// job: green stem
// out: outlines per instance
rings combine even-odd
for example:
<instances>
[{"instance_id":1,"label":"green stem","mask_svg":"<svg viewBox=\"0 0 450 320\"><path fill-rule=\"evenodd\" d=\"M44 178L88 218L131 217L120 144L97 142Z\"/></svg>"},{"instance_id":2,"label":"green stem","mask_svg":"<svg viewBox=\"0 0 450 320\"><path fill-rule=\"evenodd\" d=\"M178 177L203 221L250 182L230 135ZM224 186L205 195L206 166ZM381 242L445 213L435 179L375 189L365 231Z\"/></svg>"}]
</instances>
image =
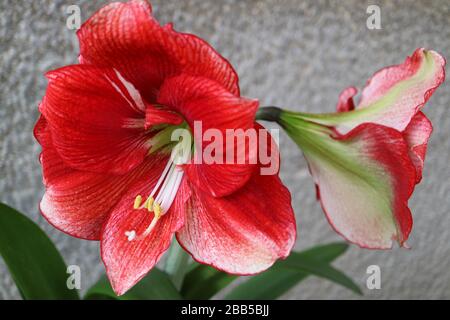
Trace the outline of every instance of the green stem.
<instances>
[{"instance_id":1,"label":"green stem","mask_svg":"<svg viewBox=\"0 0 450 320\"><path fill-rule=\"evenodd\" d=\"M168 274L172 281L174 285L177 289L181 289L181 288L188 264L189 264L189 256L180 246L177 241L173 241L173 242L168 252L168 255L164 267L164 271Z\"/></svg>"},{"instance_id":2,"label":"green stem","mask_svg":"<svg viewBox=\"0 0 450 320\"><path fill-rule=\"evenodd\" d=\"M265 107L261 107L257 110L256 117L257 120L263 120L275 122L279 122L280 117L282 110L281 108L273 106L269 106Z\"/></svg>"}]
</instances>

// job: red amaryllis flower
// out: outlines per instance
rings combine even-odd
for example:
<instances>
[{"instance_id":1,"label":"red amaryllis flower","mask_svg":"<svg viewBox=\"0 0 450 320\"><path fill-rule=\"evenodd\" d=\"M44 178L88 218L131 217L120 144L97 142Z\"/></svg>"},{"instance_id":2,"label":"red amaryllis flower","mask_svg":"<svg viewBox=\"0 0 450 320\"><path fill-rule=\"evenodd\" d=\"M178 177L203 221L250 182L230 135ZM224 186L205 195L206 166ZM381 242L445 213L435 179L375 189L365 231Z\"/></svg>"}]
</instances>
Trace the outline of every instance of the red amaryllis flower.
<instances>
[{"instance_id":1,"label":"red amaryllis flower","mask_svg":"<svg viewBox=\"0 0 450 320\"><path fill-rule=\"evenodd\" d=\"M317 187L317 195L326 214L334 229L348 240L362 247L383 249L392 247L393 239L404 245L412 229L412 219L408 201L416 184L420 182L428 140L432 130L432 124L420 110L435 90L444 80L444 71L445 61L437 52L418 49L403 64L389 67L377 72L368 82L356 107L353 101L356 89L352 87L343 91L337 104L338 113L316 115L290 112L281 112L278 120L288 133L302 149Z\"/></svg>"},{"instance_id":2,"label":"red amaryllis flower","mask_svg":"<svg viewBox=\"0 0 450 320\"><path fill-rule=\"evenodd\" d=\"M265 270L277 259L288 255L295 241L295 221L288 191L276 175L261 176L258 164L198 164L191 162L179 168L170 156L173 145L169 138L175 127L193 127L194 121L201 121L203 129L214 128L219 130L260 128L254 121L258 101L240 97L237 75L230 64L205 42L193 35L175 32L171 24L162 26L151 16L151 6L145 1L132 1L128 3L113 3L100 10L84 24L78 33L80 45L80 64L65 67L48 73L48 88L39 109L42 114L35 128L35 135L42 147L41 159L46 190L40 205L42 213L55 227L75 237L101 241L101 252L108 276L116 293L121 295L137 282L155 265L166 250L175 234L179 243L198 261L231 273L252 274ZM271 142L272 152L278 152Z\"/></svg>"}]
</instances>

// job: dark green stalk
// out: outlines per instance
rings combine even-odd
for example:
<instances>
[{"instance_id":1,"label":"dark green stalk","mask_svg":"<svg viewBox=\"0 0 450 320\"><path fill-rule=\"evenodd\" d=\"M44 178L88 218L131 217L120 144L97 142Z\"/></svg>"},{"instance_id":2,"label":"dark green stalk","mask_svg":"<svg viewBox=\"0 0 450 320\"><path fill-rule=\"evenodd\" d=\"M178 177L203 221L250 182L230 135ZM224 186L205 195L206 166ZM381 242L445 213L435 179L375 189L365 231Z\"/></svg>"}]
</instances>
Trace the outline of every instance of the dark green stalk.
<instances>
[{"instance_id":1,"label":"dark green stalk","mask_svg":"<svg viewBox=\"0 0 450 320\"><path fill-rule=\"evenodd\" d=\"M256 116L256 120L263 120L268 121L280 123L279 122L282 111L282 109L278 107L272 106L268 106L266 107L260 107L257 111Z\"/></svg>"}]
</instances>

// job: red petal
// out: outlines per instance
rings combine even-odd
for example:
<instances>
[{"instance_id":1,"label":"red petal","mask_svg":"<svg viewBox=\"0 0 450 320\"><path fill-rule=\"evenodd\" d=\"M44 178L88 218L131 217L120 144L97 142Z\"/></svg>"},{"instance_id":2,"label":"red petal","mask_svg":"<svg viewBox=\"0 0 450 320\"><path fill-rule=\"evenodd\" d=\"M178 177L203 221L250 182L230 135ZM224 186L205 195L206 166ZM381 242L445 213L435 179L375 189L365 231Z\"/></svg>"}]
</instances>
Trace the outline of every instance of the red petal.
<instances>
[{"instance_id":1,"label":"red petal","mask_svg":"<svg viewBox=\"0 0 450 320\"><path fill-rule=\"evenodd\" d=\"M357 93L357 89L354 87L350 87L345 89L344 89L339 96L339 98L337 106L337 112L344 112L351 111L355 109L353 98Z\"/></svg>"},{"instance_id":2,"label":"red petal","mask_svg":"<svg viewBox=\"0 0 450 320\"><path fill-rule=\"evenodd\" d=\"M91 173L72 169L64 163L53 146L51 134L46 119L41 116L35 127L35 136L42 146L41 161L43 172L44 183L46 187L46 191L40 204L40 208L43 215L53 226L62 231L76 237L92 240L99 240L101 228L112 209L120 199L122 195L127 189L144 175L148 175L147 171L150 170L151 163L159 164L162 158L154 156L145 166L141 166L127 174L122 176Z\"/></svg>"},{"instance_id":3,"label":"red petal","mask_svg":"<svg viewBox=\"0 0 450 320\"><path fill-rule=\"evenodd\" d=\"M153 214L148 212L147 209L133 210L134 198L139 194L149 194L159 177L153 174L130 189L113 211L104 227L101 243L102 259L106 267L108 277L117 295L122 295L139 281L153 268L170 245L173 235L184 223L183 209L186 200L189 195L189 190L184 183L181 184L176 197L169 211L161 217L153 230L145 238L129 241L125 233L132 230L136 231L137 238L143 233L153 218Z\"/></svg>"},{"instance_id":4,"label":"red petal","mask_svg":"<svg viewBox=\"0 0 450 320\"><path fill-rule=\"evenodd\" d=\"M205 77L216 81L226 88L227 90L236 95L240 95L238 80L238 76L229 61L224 58L212 47L204 40L192 34L176 32L173 28L171 23L164 27L164 32L162 36L164 44L164 48L167 50L168 54L173 56L180 66L180 73L185 73L197 76Z\"/></svg>"},{"instance_id":5,"label":"red petal","mask_svg":"<svg viewBox=\"0 0 450 320\"><path fill-rule=\"evenodd\" d=\"M372 122L391 127L400 131L403 131L415 115L424 105L435 91L445 79L445 59L436 52L419 48L414 52L412 56L407 58L403 64L393 66L385 68L377 72L368 82L361 95L361 99L356 109L369 108L373 109L373 114L368 110L369 118L364 122Z\"/></svg>"},{"instance_id":6,"label":"red petal","mask_svg":"<svg viewBox=\"0 0 450 320\"><path fill-rule=\"evenodd\" d=\"M443 66L446 63L440 55L433 51L427 51L423 48L419 48L409 57L407 57L403 64L396 65L384 68L375 73L368 81L362 93L358 108L363 108L375 102L385 95L394 86L400 82L408 79L417 74L422 65L425 63L424 59L434 59L436 64L436 68L440 68L440 72L432 73L433 77L430 79L430 86L423 88L415 88L417 89L421 89L417 96L412 97L410 101L411 107L417 107L417 106L425 103L439 84L443 82L444 73ZM425 53L431 53L430 57L426 57ZM419 100L416 102L411 100L415 99Z\"/></svg>"},{"instance_id":7,"label":"red petal","mask_svg":"<svg viewBox=\"0 0 450 320\"><path fill-rule=\"evenodd\" d=\"M215 198L193 187L191 197L186 206L186 224L177 234L178 241L198 262L211 265L216 268L229 273L240 274L254 274L266 270L279 258L284 258L288 256L295 242L296 234L296 225L289 191L283 185L277 175L263 176L255 174L241 190L229 196L221 198Z\"/></svg>"},{"instance_id":8,"label":"red petal","mask_svg":"<svg viewBox=\"0 0 450 320\"><path fill-rule=\"evenodd\" d=\"M365 123L374 123L393 128L401 132L405 130L413 117L417 114L434 92L443 82L445 78L445 59L435 51L419 48L402 64L385 68L377 72L368 82L366 87L363 91L361 99L355 110L351 111L352 103L350 99L354 92L352 88L345 90L341 96L338 105L338 111L350 111L325 114L299 114L300 118L335 128L340 134L346 134L359 125Z\"/></svg>"},{"instance_id":9,"label":"red petal","mask_svg":"<svg viewBox=\"0 0 450 320\"><path fill-rule=\"evenodd\" d=\"M144 130L144 107L143 102L136 90L118 74L112 70L83 65L76 65L62 68L48 73L49 83L46 94L39 109L48 121L52 134L54 146L64 161L71 167L92 172L107 172L122 174L134 168L142 162L149 149L148 141L149 137Z\"/></svg>"},{"instance_id":10,"label":"red petal","mask_svg":"<svg viewBox=\"0 0 450 320\"><path fill-rule=\"evenodd\" d=\"M167 124L180 125L183 121L182 117L176 113L170 110L166 110L166 108L161 107L157 107L151 104L148 104L146 109L145 122L145 130L153 126L161 124Z\"/></svg>"},{"instance_id":11,"label":"red petal","mask_svg":"<svg viewBox=\"0 0 450 320\"><path fill-rule=\"evenodd\" d=\"M271 172L256 170L246 185L231 195L220 198L215 198L192 185L192 196L186 205L186 226L177 233L177 238L182 246L199 262L209 264L219 269L230 273L243 274L252 274L260 272L270 267L277 259L287 257L295 242L296 234L295 216L291 204L291 199L289 191L282 183L278 176L278 169ZM271 155L278 161L278 148L268 133L265 143L268 150L267 155ZM265 130L260 124L255 124L255 128L259 130ZM258 169L267 169L266 164L260 164ZM264 135L260 133L259 138L265 139Z\"/></svg>"},{"instance_id":12,"label":"red petal","mask_svg":"<svg viewBox=\"0 0 450 320\"><path fill-rule=\"evenodd\" d=\"M184 116L197 138L207 130L212 129L221 134L222 143L218 144L223 146L221 153L216 156L222 163L212 163L207 159L201 159L203 164L189 164L185 166L185 171L191 180L199 187L215 196L223 196L231 193L240 188L250 177L254 166L251 164L249 150L245 148L245 164L239 164L226 162L228 152L233 151L226 148L226 131L240 129L245 130L252 129L256 111L259 101L237 97L216 82L206 78L181 75L166 80L162 86L158 99L158 103L171 107ZM199 155L199 150L203 150L211 143L207 141L196 141L196 150ZM195 131L194 121L200 123L202 127L198 135ZM238 152L235 152L235 160Z\"/></svg>"},{"instance_id":13,"label":"red petal","mask_svg":"<svg viewBox=\"0 0 450 320\"><path fill-rule=\"evenodd\" d=\"M72 173L76 171L64 164L61 158L56 151L53 145L50 129L46 120L41 114L34 128L34 135L36 139L42 147L42 151L40 155L39 159L41 163L43 172L43 181L45 186L49 185L53 181L55 181L63 176L63 175Z\"/></svg>"},{"instance_id":14,"label":"red petal","mask_svg":"<svg viewBox=\"0 0 450 320\"><path fill-rule=\"evenodd\" d=\"M412 161L415 166L416 170L416 183L421 182L422 174L428 141L433 129L432 125L429 119L420 111L411 121L403 133L405 139L409 147L409 154Z\"/></svg>"},{"instance_id":15,"label":"red petal","mask_svg":"<svg viewBox=\"0 0 450 320\"><path fill-rule=\"evenodd\" d=\"M170 25L163 27L152 17L151 6L147 1L131 1L126 3L113 3L102 8L87 21L81 28L78 33L80 44L80 62L85 63L112 67L118 70L138 88L148 101L152 101L158 89L165 77L182 73L186 73L203 76L219 82L231 92L237 94L239 93L238 80L237 74L227 60L220 56L209 44L193 35L175 32Z\"/></svg>"},{"instance_id":16,"label":"red petal","mask_svg":"<svg viewBox=\"0 0 450 320\"><path fill-rule=\"evenodd\" d=\"M318 187L321 204L330 222L337 232L344 236L347 240L366 248L383 249L392 248L392 240L398 240L401 245L407 240L412 227L412 217L407 204L415 185L415 170L408 155L408 147L401 133L393 129L375 124L362 124L347 134L336 138L327 137L317 138L316 144L305 151L311 172Z\"/></svg>"}]
</instances>

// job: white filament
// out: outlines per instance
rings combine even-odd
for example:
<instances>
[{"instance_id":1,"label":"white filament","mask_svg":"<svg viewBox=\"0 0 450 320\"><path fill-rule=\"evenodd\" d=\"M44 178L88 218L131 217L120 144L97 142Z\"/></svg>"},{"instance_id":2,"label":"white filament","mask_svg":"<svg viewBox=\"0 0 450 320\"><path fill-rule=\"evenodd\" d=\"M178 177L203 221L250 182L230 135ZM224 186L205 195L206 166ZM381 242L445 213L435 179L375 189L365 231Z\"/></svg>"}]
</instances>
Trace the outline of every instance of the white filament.
<instances>
[{"instance_id":1,"label":"white filament","mask_svg":"<svg viewBox=\"0 0 450 320\"><path fill-rule=\"evenodd\" d=\"M181 143L181 148L174 148L170 157L161 175L144 204L137 204L136 210L146 209L154 214L153 218L149 225L141 235L136 236L136 230L126 231L125 234L129 241L141 239L150 234L157 224L161 216L165 215L169 210L175 199L183 178L184 172L181 168L176 165L180 162L180 157L187 159L186 155L188 155L190 150L190 145L182 141ZM137 197L138 202L142 201L139 195Z\"/></svg>"}]
</instances>

